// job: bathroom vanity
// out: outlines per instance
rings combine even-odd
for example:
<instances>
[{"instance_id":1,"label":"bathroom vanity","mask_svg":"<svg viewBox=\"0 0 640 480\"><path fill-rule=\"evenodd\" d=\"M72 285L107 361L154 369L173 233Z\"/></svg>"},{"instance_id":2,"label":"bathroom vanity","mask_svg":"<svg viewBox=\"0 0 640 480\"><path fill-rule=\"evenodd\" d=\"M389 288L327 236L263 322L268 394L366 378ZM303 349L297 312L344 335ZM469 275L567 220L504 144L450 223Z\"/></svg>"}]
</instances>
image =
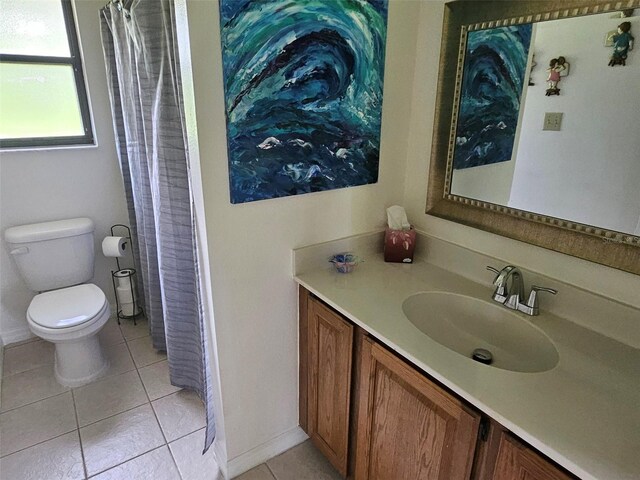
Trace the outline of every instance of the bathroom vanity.
<instances>
[{"instance_id":1,"label":"bathroom vanity","mask_svg":"<svg viewBox=\"0 0 640 480\"><path fill-rule=\"evenodd\" d=\"M527 336L521 349L522 357L514 363L483 365L441 343L410 320L409 299L425 292L453 295L450 302L467 299L493 307L491 287L421 259L412 265L385 263L374 248L354 273L344 275L301 258L321 255L332 247L324 245L296 254L296 279L299 284L300 354L300 425L342 476L358 480L431 478L450 479L628 479L639 478L640 406L640 351L632 345L612 339L549 311L543 298L539 317L515 313L514 322L524 322L552 345L543 362L527 349ZM553 308L555 312L560 301L582 303L581 315L600 315L604 312L635 323L640 317L640 311L618 304L596 305L605 299L586 298L574 287L548 279L560 292ZM444 257L443 246L425 236L418 243L429 244ZM438 308L424 312L425 322L439 314Z\"/></svg>"},{"instance_id":2,"label":"bathroom vanity","mask_svg":"<svg viewBox=\"0 0 640 480\"><path fill-rule=\"evenodd\" d=\"M495 288L486 266L502 271L507 263L418 232L415 262L410 265L384 263L381 253L382 237L380 232L299 249L294 252L294 276L300 287L300 425L342 475L356 480L437 479L544 479L625 480L640 479L640 306L635 278L608 284L602 269L580 268L587 280L567 272L567 282L513 267L520 287L516 300ZM458 0L446 3L426 201L426 214L640 275L638 188L637 135L598 122L607 116L593 116L592 111L639 111L613 105L625 96L604 99L603 92L626 91L624 74L610 75L619 87L597 90L595 83L609 74L600 34L627 15L637 16L639 0L620 3L584 0L499 2ZM545 85L539 63L552 61L574 42L580 45L572 50L573 74L563 80L563 97L544 96ZM332 254L350 251L366 260L351 274L338 274L326 263ZM542 129L544 115L563 110L566 122L551 134ZM554 270L521 257L531 269ZM539 308L528 294L542 292ZM506 251L503 258L520 256Z\"/></svg>"}]
</instances>

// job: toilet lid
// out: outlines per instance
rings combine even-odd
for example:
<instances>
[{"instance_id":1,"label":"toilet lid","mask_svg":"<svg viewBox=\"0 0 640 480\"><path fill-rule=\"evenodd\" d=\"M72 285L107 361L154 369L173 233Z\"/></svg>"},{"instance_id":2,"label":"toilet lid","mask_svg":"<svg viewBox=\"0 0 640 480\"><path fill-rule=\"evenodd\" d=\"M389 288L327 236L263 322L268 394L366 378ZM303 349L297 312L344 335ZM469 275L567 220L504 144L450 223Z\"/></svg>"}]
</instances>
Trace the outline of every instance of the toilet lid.
<instances>
[{"instance_id":1,"label":"toilet lid","mask_svg":"<svg viewBox=\"0 0 640 480\"><path fill-rule=\"evenodd\" d=\"M27 311L27 316L34 322L44 327L56 329L71 327L79 325L92 319L105 307L106 297L100 288L92 284L80 285L38 294L33 299Z\"/></svg>"}]
</instances>

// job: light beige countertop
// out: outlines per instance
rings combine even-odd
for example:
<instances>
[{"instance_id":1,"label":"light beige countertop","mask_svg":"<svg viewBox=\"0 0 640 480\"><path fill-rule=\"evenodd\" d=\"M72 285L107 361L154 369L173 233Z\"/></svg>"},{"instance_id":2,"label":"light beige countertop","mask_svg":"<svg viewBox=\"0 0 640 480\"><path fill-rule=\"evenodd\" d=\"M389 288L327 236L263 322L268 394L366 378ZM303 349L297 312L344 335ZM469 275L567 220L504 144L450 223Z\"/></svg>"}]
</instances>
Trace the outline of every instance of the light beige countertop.
<instances>
[{"instance_id":1,"label":"light beige countertop","mask_svg":"<svg viewBox=\"0 0 640 480\"><path fill-rule=\"evenodd\" d=\"M545 298L541 300L542 314L533 318L516 312L546 333L557 349L560 360L555 368L541 373L519 373L480 364L444 347L416 328L404 315L401 304L407 297L418 292L439 291L459 293L491 302L492 289L424 261L409 265L384 263L381 254L371 253L351 274L340 274L328 266L308 266L295 275L296 281L389 347L433 377L540 451L584 480L640 479L640 350L607 337L545 311Z\"/></svg>"}]
</instances>

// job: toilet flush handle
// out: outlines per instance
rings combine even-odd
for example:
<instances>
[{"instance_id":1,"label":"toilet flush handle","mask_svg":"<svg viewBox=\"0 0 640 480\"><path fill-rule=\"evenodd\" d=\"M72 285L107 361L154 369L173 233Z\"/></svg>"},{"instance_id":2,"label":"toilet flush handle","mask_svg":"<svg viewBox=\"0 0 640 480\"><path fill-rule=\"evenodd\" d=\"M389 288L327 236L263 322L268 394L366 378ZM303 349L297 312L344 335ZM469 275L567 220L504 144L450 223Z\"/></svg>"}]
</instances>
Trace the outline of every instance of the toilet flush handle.
<instances>
[{"instance_id":1,"label":"toilet flush handle","mask_svg":"<svg viewBox=\"0 0 640 480\"><path fill-rule=\"evenodd\" d=\"M24 246L11 250L10 253L12 255L20 255L25 254L29 252L29 248L25 246Z\"/></svg>"}]
</instances>

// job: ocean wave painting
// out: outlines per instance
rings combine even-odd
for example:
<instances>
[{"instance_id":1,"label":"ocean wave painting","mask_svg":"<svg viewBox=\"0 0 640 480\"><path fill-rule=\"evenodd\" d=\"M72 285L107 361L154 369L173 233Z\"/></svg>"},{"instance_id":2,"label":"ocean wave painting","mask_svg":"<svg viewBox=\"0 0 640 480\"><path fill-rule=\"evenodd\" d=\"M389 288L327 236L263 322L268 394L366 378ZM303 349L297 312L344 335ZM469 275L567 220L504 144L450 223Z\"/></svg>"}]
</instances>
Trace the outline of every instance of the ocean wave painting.
<instances>
[{"instance_id":1,"label":"ocean wave painting","mask_svg":"<svg viewBox=\"0 0 640 480\"><path fill-rule=\"evenodd\" d=\"M231 202L239 203L373 183L377 182L378 172L387 12L387 0L221 0L220 5Z\"/></svg>"},{"instance_id":2,"label":"ocean wave painting","mask_svg":"<svg viewBox=\"0 0 640 480\"><path fill-rule=\"evenodd\" d=\"M511 160L515 138L532 32L532 23L468 32L467 40L453 163L455 169L462 169Z\"/></svg>"}]
</instances>

